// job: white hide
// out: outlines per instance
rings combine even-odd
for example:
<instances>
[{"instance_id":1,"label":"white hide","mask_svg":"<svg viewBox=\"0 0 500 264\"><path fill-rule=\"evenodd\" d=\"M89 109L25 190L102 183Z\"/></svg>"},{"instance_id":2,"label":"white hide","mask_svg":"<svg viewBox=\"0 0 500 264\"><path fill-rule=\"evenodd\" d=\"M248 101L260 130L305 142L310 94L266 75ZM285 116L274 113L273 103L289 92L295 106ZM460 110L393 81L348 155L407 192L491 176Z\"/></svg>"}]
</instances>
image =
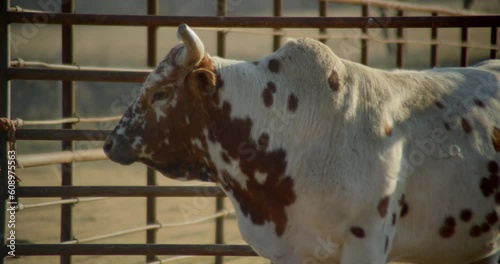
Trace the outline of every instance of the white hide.
<instances>
[{"instance_id":1,"label":"white hide","mask_svg":"<svg viewBox=\"0 0 500 264\"><path fill-rule=\"evenodd\" d=\"M237 214L240 229L246 241L260 254L271 259L275 264L294 263L368 263L381 264L387 261L412 261L422 263L468 263L498 252L498 236L484 234L476 239L469 236L470 223L462 223L457 216L462 208L471 208L480 221L496 205L482 195L479 185L482 175L487 176L486 162L494 160L500 163L500 154L493 149L491 139L492 126L500 126L499 61L487 61L479 67L434 69L425 71L382 71L341 59L326 46L312 39L302 39L288 42L276 52L260 60L258 65L212 57L213 62L224 83L220 101L231 102L233 118L250 118L253 123L251 134L256 141L264 131L270 135L268 150L285 149L287 162L286 174L293 178L297 201L286 208L288 224L284 234L280 238L274 233L272 223L268 222L263 226L254 225L239 210ZM209 151L218 170L234 169L238 162L229 165L221 161L221 145L209 143ZM455 235L445 240L437 233L447 215L456 217ZM263 104L262 93L269 81L276 85L273 104L268 108ZM387 217L380 218L376 205L384 195L390 197ZM410 206L410 214L400 219L398 201L403 193ZM327 80L332 70L339 74L340 91L331 91ZM366 237L361 239L354 238L349 230L353 225L365 228ZM298 99L298 109L292 113L287 108L288 97L292 92ZM268 69L269 59L278 59L281 65L277 74ZM460 123L461 118L467 119L472 127L472 133L465 133ZM482 108L470 103L474 99L480 99L487 107ZM398 213L397 224L392 227L390 215ZM388 237L389 253L384 254L384 238ZM384 123L390 126L391 136L384 135ZM238 203L229 190L228 195L238 210ZM236 179L244 186L245 180L240 174ZM446 107L442 110L435 105L438 100ZM444 122L449 123L450 130L445 129ZM262 183L265 174L257 177Z\"/></svg>"}]
</instances>

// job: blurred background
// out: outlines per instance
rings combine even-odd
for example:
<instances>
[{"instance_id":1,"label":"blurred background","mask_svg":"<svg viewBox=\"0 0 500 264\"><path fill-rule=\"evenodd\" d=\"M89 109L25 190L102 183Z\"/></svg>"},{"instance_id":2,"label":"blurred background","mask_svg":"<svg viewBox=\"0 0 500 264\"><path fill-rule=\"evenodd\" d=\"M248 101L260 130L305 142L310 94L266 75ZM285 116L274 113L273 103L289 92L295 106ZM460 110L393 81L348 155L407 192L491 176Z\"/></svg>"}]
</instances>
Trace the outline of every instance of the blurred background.
<instances>
[{"instance_id":1,"label":"blurred background","mask_svg":"<svg viewBox=\"0 0 500 264\"><path fill-rule=\"evenodd\" d=\"M83 66L115 67L141 69L146 68L146 27L108 26L74 26L74 64ZM74 233L77 238L84 238L145 224L144 198L115 198L80 204L74 207ZM133 99L141 84L92 82L75 82L76 92L76 112L79 117L100 117L121 115ZM12 118L21 118L25 120L40 120L61 118L61 83L57 81L36 81L12 80ZM11 59L20 58L26 61L40 61L50 63L61 63L61 26L41 24L28 28L15 24L11 26L12 35ZM144 165L136 164L125 168L107 161L75 164L74 185L144 185L146 181ZM18 241L34 243L59 243L59 207L50 207L20 211L18 215ZM254 61L272 52L272 29L235 29L227 34L227 58ZM161 222L179 222L192 220L214 212L214 199L202 198L158 198L158 217ZM146 15L146 2L142 0L76 0L75 13ZM405 59L404 69L424 69L430 66L430 46L411 42L430 41L430 29L406 29L403 37L410 42L404 48ZM213 243L213 220L202 224L165 229L158 232L158 241L162 243ZM160 1L160 15L179 16L216 16L217 0L200 1L186 0ZM360 40L352 37L361 35L360 29L328 29L326 33L334 37L326 42L338 56L360 62ZM59 186L61 181L60 166L46 166L17 170L23 186ZM273 16L272 0L228 0L228 16ZM387 44L369 40L369 66L385 69L396 68L395 44ZM318 16L318 0L285 0L283 6L283 16ZM18 155L59 151L61 142L18 141ZM176 28L161 27L158 32L158 62L162 59L177 42ZM438 67L460 66L460 46L442 46L438 48ZM144 257L106 257L86 256L73 258L74 263L144 263ZM361 16L360 6L346 4L330 3L328 7L328 17ZM500 14L500 0L476 0L471 4L465 1L471 11L493 14ZM458 11L463 9L465 0L408 0L400 2L437 6ZM489 45L490 28L469 28L470 45ZM216 56L216 30L196 28L209 53ZM233 217L226 220L225 236L226 242L232 244L243 244ZM99 241L105 243L145 243L145 236L143 232ZM19 259L9 259L9 263L58 263L58 257L24 257ZM439 29L439 41L459 43L460 29ZM489 58L489 49L469 48L469 65ZM318 37L318 29L284 29L285 34L292 37ZM44 4L50 1L12 0L10 4L29 9L43 10ZM395 38L395 29L369 29L369 34L380 39ZM117 122L106 122L95 124L77 124L76 129L112 129ZM226 263L269 263L260 258L244 258L226 257ZM101 147L102 142L77 141L74 148L82 150ZM179 261L174 263L213 263L213 257L198 257ZM52 198L25 198L20 200L24 205L56 200ZM177 185L181 184L158 176L160 185ZM379 16L382 11L378 8L370 8L370 16ZM429 15L429 13L405 12L406 16ZM386 16L395 15L395 11L384 10ZM58 126L37 126L37 128L58 128ZM227 210L232 209L227 200ZM181 183L185 185L202 183Z\"/></svg>"}]
</instances>

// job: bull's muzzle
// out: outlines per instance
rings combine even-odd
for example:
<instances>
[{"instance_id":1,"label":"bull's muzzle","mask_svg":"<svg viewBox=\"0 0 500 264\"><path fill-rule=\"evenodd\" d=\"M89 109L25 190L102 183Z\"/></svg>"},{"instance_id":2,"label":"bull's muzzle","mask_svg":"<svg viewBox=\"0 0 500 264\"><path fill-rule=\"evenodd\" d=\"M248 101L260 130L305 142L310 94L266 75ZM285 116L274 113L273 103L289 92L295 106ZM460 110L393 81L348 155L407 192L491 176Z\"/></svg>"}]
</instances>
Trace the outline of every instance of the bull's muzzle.
<instances>
[{"instance_id":1,"label":"bull's muzzle","mask_svg":"<svg viewBox=\"0 0 500 264\"><path fill-rule=\"evenodd\" d=\"M111 133L106 140L103 146L103 150L106 155L109 159L113 161L124 165L128 165L136 161L137 157L134 154L129 143L125 137Z\"/></svg>"}]
</instances>

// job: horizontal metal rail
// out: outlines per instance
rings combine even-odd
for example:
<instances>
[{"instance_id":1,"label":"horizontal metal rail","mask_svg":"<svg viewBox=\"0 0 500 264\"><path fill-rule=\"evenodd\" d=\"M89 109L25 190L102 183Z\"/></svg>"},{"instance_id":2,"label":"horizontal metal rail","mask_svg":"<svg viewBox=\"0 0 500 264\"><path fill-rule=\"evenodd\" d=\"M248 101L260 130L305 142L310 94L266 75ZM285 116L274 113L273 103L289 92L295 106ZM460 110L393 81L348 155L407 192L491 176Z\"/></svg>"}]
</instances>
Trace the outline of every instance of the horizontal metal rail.
<instances>
[{"instance_id":1,"label":"horizontal metal rail","mask_svg":"<svg viewBox=\"0 0 500 264\"><path fill-rule=\"evenodd\" d=\"M111 130L88 130L66 129L18 129L15 133L16 140L63 140L86 141L104 141L111 132Z\"/></svg>"},{"instance_id":2,"label":"horizontal metal rail","mask_svg":"<svg viewBox=\"0 0 500 264\"><path fill-rule=\"evenodd\" d=\"M207 256L221 255L228 256L258 256L248 245L216 245L212 244L200 245L185 244L187 245L173 244L162 245L160 244L16 244L16 256L43 255L145 255L149 254L156 255L184 255Z\"/></svg>"},{"instance_id":3,"label":"horizontal metal rail","mask_svg":"<svg viewBox=\"0 0 500 264\"><path fill-rule=\"evenodd\" d=\"M149 196L162 197L224 197L225 195L221 188L214 186L54 186L32 187L24 187L20 186L16 190L18 197L145 197Z\"/></svg>"},{"instance_id":4,"label":"horizontal metal rail","mask_svg":"<svg viewBox=\"0 0 500 264\"><path fill-rule=\"evenodd\" d=\"M466 16L456 17L452 16L430 17L385 17L381 18L375 17L303 17L225 17L203 16L160 16L138 15L114 15L62 13L11 12L8 12L6 18L8 23L32 23L78 25L121 26L177 26L183 23L186 23L193 27L254 27L267 28L271 27L280 28L363 28L367 27L380 28L418 28L441 27L485 27L500 26L500 21L499 16Z\"/></svg>"},{"instance_id":5,"label":"horizontal metal rail","mask_svg":"<svg viewBox=\"0 0 500 264\"><path fill-rule=\"evenodd\" d=\"M114 70L75 70L53 69L38 69L16 68L8 68L6 73L9 80L21 79L26 80L51 80L74 81L80 81L99 82L103 81L110 82L126 82L141 83L145 81L151 70L130 70L124 71Z\"/></svg>"},{"instance_id":6,"label":"horizontal metal rail","mask_svg":"<svg viewBox=\"0 0 500 264\"><path fill-rule=\"evenodd\" d=\"M459 42L436 40L414 40L391 38L380 38L370 34L358 34L354 35L336 34L310 34L292 33L294 30L268 31L264 31L257 29L222 28L196 28L197 30L204 31L209 31L213 32L218 31L222 31L226 33L232 33L230 32L259 35L276 36L298 38L307 37L316 39L341 40L353 39L354 40L369 40L384 44L394 44L398 43L422 45L435 45L455 47L465 47L479 49L496 50L500 49L497 45L477 44Z\"/></svg>"},{"instance_id":7,"label":"horizontal metal rail","mask_svg":"<svg viewBox=\"0 0 500 264\"><path fill-rule=\"evenodd\" d=\"M319 0L322 1L336 3L350 4L357 5L366 5L375 7L391 9L407 11L423 12L436 13L446 15L456 16L471 15L493 15L491 14L467 10L459 10L444 8L438 6L434 6L426 4L415 4L398 2L394 1L380 0Z\"/></svg>"}]
</instances>

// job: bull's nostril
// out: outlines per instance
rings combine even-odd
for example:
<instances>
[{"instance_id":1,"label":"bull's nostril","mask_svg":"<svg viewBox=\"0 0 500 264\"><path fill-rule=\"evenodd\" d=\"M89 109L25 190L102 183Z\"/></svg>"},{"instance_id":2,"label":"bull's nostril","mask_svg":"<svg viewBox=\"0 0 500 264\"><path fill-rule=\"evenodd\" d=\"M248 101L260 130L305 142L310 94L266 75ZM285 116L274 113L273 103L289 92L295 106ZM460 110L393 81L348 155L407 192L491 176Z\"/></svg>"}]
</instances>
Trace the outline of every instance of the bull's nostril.
<instances>
[{"instance_id":1,"label":"bull's nostril","mask_svg":"<svg viewBox=\"0 0 500 264\"><path fill-rule=\"evenodd\" d=\"M111 150L113 146L113 141L112 139L108 139L108 141L107 139L103 146L103 149L105 153L109 153Z\"/></svg>"}]
</instances>

